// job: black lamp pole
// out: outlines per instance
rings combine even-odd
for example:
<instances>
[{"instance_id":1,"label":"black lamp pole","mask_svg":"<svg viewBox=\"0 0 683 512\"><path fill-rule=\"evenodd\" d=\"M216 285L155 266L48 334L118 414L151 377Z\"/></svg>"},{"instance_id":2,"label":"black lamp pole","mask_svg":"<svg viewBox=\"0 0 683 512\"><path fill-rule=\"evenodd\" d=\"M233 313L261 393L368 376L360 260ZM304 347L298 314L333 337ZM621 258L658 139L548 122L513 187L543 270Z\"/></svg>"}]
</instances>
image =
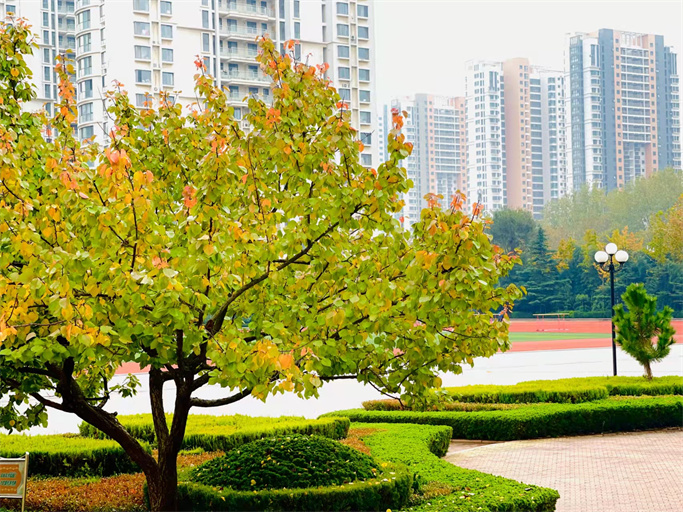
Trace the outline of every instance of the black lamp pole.
<instances>
[{"instance_id":1,"label":"black lamp pole","mask_svg":"<svg viewBox=\"0 0 683 512\"><path fill-rule=\"evenodd\" d=\"M615 305L615 294L614 277L615 273L623 268L623 264L628 260L628 252L618 249L615 243L610 243L605 247L605 251L599 251L595 253L595 260L600 268L604 271L609 272L610 278L611 300L611 337L612 341L613 373L617 377L617 357L615 337L614 311ZM615 268L615 261L620 265Z\"/></svg>"}]
</instances>

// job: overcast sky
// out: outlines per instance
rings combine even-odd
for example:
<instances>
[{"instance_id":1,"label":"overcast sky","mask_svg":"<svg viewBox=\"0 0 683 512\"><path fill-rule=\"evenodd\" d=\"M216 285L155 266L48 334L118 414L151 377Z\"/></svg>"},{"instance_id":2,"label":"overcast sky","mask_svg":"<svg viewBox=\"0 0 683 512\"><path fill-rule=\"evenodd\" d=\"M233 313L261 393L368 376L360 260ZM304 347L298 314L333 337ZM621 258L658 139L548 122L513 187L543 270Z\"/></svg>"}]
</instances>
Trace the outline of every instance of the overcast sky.
<instances>
[{"instance_id":1,"label":"overcast sky","mask_svg":"<svg viewBox=\"0 0 683 512\"><path fill-rule=\"evenodd\" d=\"M678 70L681 74L683 0L634 0L572 1L550 0L525 1L397 0L375 0L375 17L376 75L378 99L383 103L394 97L422 92L454 96L464 95L465 61L472 59L501 60L516 57L528 57L532 64L563 70L563 56L566 34L572 32L591 32L601 28L663 35L665 45L674 47L678 55Z\"/></svg>"}]
</instances>

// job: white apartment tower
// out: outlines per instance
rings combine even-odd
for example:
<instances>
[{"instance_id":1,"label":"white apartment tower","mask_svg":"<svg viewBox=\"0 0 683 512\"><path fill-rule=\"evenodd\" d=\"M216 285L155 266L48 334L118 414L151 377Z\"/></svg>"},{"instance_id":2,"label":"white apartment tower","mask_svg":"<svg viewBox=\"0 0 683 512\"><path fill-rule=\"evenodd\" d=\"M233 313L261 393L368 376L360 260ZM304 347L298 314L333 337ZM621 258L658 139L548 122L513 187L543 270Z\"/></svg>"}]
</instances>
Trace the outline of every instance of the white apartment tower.
<instances>
[{"instance_id":1,"label":"white apartment tower","mask_svg":"<svg viewBox=\"0 0 683 512\"><path fill-rule=\"evenodd\" d=\"M393 100L390 106L384 106L380 119L380 135L382 139L382 159L388 158L386 146L388 133L391 128L391 111L396 108L398 112L406 111L407 115L402 131L407 141L413 143L413 150L411 155L403 161L408 177L413 183L413 188L401 198L405 201L405 207L396 217L403 217L404 226L409 227L419 220L421 211L427 204L423 196L430 194L443 195L441 202L442 207L448 207L455 192L459 190L464 192L466 167L465 124L464 98L438 96L423 94L418 94L413 97Z\"/></svg>"},{"instance_id":2,"label":"white apartment tower","mask_svg":"<svg viewBox=\"0 0 683 512\"><path fill-rule=\"evenodd\" d=\"M590 33L570 34L566 52L568 132L570 164L573 188L579 188L583 185L610 190L619 188L641 176L648 176L660 169L670 167L681 170L680 117L680 91L676 54L671 47L665 46L662 35L636 33L605 29Z\"/></svg>"},{"instance_id":3,"label":"white apartment tower","mask_svg":"<svg viewBox=\"0 0 683 512\"><path fill-rule=\"evenodd\" d=\"M564 73L531 66L526 58L517 58L500 62L472 61L467 64L466 85L468 165L468 203L481 202L489 213L503 208L526 209L539 219L545 203L566 194L568 189L565 138Z\"/></svg>"},{"instance_id":4,"label":"white apartment tower","mask_svg":"<svg viewBox=\"0 0 683 512\"><path fill-rule=\"evenodd\" d=\"M467 63L467 70L465 82L466 96L467 176L467 203L470 207L474 202L483 203L487 211L499 210L506 206L506 181L505 166L506 162L504 125L505 121L505 93L503 85L503 71L501 62L471 61Z\"/></svg>"},{"instance_id":5,"label":"white apartment tower","mask_svg":"<svg viewBox=\"0 0 683 512\"><path fill-rule=\"evenodd\" d=\"M267 33L281 49L284 41L293 39L301 42L295 46L295 55L308 64L330 63L328 74L352 113L352 122L365 146L361 161L367 166L376 165L378 144L372 138L377 115L374 110L374 60L372 3L368 0L332 1L328 0L0 0L0 19L8 14L28 19L39 38L39 49L30 61L38 94L37 109L42 105L51 113L56 96L55 56L67 52L75 59L80 136L105 138L110 128L105 110L104 92L112 87L115 80L123 84L135 106L142 107L144 102L156 99L161 91L169 93L173 100L185 105L196 101L193 78L196 73L194 61L199 54L218 85L226 91L237 116L243 115L247 97L257 96L268 102L271 97L271 80L262 73L255 59L258 49L256 38Z\"/></svg>"}]
</instances>

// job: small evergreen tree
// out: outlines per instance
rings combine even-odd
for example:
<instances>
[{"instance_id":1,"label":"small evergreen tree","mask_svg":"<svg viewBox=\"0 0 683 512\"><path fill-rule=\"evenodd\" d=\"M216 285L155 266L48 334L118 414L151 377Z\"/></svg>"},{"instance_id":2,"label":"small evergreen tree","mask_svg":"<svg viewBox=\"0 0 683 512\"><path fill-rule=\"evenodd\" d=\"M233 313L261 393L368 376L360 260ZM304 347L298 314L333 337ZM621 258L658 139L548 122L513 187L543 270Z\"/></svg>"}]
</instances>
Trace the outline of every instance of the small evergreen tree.
<instances>
[{"instance_id":1,"label":"small evergreen tree","mask_svg":"<svg viewBox=\"0 0 683 512\"><path fill-rule=\"evenodd\" d=\"M615 306L614 321L617 331L616 343L620 345L624 351L633 357L644 367L647 379L652 379L651 363L659 361L669 354L671 346L674 342L675 331L671 324L673 310L667 306L661 311L657 312L657 297L648 295L643 284L630 284L621 298L628 308L628 312L624 310L623 304ZM657 344L652 342L657 336Z\"/></svg>"}]
</instances>

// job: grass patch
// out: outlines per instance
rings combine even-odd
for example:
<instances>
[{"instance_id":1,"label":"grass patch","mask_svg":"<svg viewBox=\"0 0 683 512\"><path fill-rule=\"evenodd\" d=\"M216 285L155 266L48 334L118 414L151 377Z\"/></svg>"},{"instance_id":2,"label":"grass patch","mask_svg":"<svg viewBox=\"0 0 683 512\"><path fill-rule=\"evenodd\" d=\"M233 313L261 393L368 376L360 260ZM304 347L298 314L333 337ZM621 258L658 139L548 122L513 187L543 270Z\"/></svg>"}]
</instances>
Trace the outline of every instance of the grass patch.
<instances>
[{"instance_id":1,"label":"grass patch","mask_svg":"<svg viewBox=\"0 0 683 512\"><path fill-rule=\"evenodd\" d=\"M378 429L363 436L362 440L370 449L373 456L383 461L405 464L416 473L418 491L413 498L414 507L408 509L415 511L538 511L553 510L559 494L554 490L522 483L508 479L458 467L441 459L446 452L452 433L450 427L442 426L353 423L353 427L361 429Z\"/></svg>"}]
</instances>

